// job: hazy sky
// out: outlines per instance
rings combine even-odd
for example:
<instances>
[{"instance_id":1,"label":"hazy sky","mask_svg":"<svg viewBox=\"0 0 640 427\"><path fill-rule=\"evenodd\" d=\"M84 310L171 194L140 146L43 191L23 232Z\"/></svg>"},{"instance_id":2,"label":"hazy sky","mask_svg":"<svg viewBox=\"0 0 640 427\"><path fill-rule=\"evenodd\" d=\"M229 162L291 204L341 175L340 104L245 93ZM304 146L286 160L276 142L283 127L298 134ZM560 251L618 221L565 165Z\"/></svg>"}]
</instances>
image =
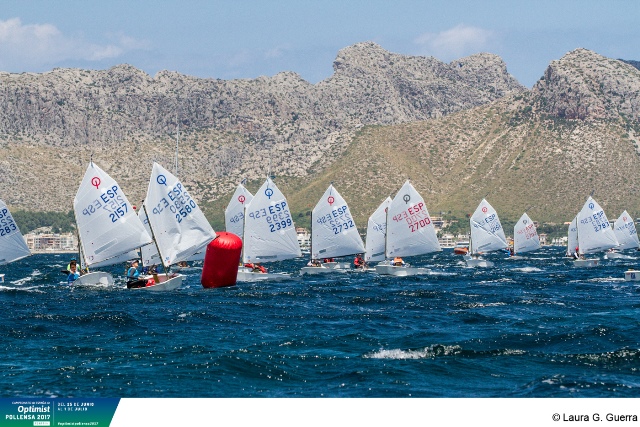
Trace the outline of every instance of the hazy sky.
<instances>
[{"instance_id":1,"label":"hazy sky","mask_svg":"<svg viewBox=\"0 0 640 427\"><path fill-rule=\"evenodd\" d=\"M340 49L359 42L374 41L389 51L402 54L432 56L446 62L478 52L492 52L503 58L510 73L524 85L531 87L543 73L549 62L578 47L587 48L607 57L640 60L640 2L633 0L584 0L578 1L544 0L529 1L495 0L464 1L372 0L363 1L247 0L212 1L87 0L0 0L0 71L19 72L44 72L56 67L103 69L122 63L128 63L152 75L164 69L195 76L228 79L273 75L281 71L293 71L314 84L333 73L332 63Z\"/></svg>"}]
</instances>

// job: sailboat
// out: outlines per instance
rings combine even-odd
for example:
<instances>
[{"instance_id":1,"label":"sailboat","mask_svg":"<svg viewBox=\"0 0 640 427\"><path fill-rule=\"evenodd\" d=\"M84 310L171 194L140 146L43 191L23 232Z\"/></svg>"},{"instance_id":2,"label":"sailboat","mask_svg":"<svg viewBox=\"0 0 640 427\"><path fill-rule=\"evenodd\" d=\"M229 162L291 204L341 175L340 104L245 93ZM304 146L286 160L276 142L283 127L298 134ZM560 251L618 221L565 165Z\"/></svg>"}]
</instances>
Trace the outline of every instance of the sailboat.
<instances>
[{"instance_id":1,"label":"sailboat","mask_svg":"<svg viewBox=\"0 0 640 427\"><path fill-rule=\"evenodd\" d=\"M267 178L249 204L245 205L242 260L245 266L238 270L237 281L276 280L288 279L291 275L280 273L271 273L263 272L249 266L258 263L280 261L300 257L301 253L292 216L286 198L270 178Z\"/></svg>"},{"instance_id":2,"label":"sailboat","mask_svg":"<svg viewBox=\"0 0 640 427\"><path fill-rule=\"evenodd\" d=\"M91 161L86 171L74 200L74 212L78 231L80 267L82 271L90 267L94 268L121 263L129 259L137 257L137 249L152 242L152 240L116 181ZM111 273L96 271L82 275L71 284L75 285L113 285L114 281Z\"/></svg>"},{"instance_id":3,"label":"sailboat","mask_svg":"<svg viewBox=\"0 0 640 427\"><path fill-rule=\"evenodd\" d=\"M584 259L584 255L602 252L619 245L614 232L603 210L597 202L590 196L585 203L582 209L578 214L576 218L577 229L578 253L579 259L574 260L574 266L579 267L595 267L598 263L599 259Z\"/></svg>"},{"instance_id":4,"label":"sailboat","mask_svg":"<svg viewBox=\"0 0 640 427\"><path fill-rule=\"evenodd\" d=\"M441 250L436 233L425 203L422 197L411 184L409 180L407 180L390 203L386 213L385 260L377 265L375 269L378 274L400 276L409 276L429 273L430 269L424 268L412 267L400 261L397 262L393 259L408 256L416 256Z\"/></svg>"},{"instance_id":5,"label":"sailboat","mask_svg":"<svg viewBox=\"0 0 640 427\"><path fill-rule=\"evenodd\" d=\"M619 244L616 250L638 249L640 243L633 218L629 215L626 209L615 222L613 227L614 233ZM605 254L605 258L610 259L632 259L632 257L613 250Z\"/></svg>"},{"instance_id":6,"label":"sailboat","mask_svg":"<svg viewBox=\"0 0 640 427\"><path fill-rule=\"evenodd\" d=\"M541 247L539 237L534 223L526 213L524 213L515 225L514 228L514 240L513 253L515 258L519 254L536 250Z\"/></svg>"},{"instance_id":7,"label":"sailboat","mask_svg":"<svg viewBox=\"0 0 640 427\"><path fill-rule=\"evenodd\" d=\"M311 220L311 263L301 269L301 274L318 274L345 271L344 267L340 268L335 262L319 263L320 259L330 259L350 255L360 254L365 252L364 244L359 234L347 203L331 183L312 211Z\"/></svg>"},{"instance_id":8,"label":"sailboat","mask_svg":"<svg viewBox=\"0 0 640 427\"><path fill-rule=\"evenodd\" d=\"M244 229L244 216L245 206L249 205L254 197L244 186L241 182L236 189L228 205L225 210L225 221L226 231L233 233L241 238L243 237Z\"/></svg>"},{"instance_id":9,"label":"sailboat","mask_svg":"<svg viewBox=\"0 0 640 427\"><path fill-rule=\"evenodd\" d=\"M387 197L379 206L369 218L367 223L365 263L384 261L385 257L385 249L387 222L387 209L392 201L391 197Z\"/></svg>"},{"instance_id":10,"label":"sailboat","mask_svg":"<svg viewBox=\"0 0 640 427\"><path fill-rule=\"evenodd\" d=\"M566 257L577 257L578 249L578 238L577 219L576 215L571 222L568 228L567 243L567 248Z\"/></svg>"},{"instance_id":11,"label":"sailboat","mask_svg":"<svg viewBox=\"0 0 640 427\"><path fill-rule=\"evenodd\" d=\"M470 227L471 231L469 255L463 255L468 267L493 267L493 262L481 258L479 254L503 249L508 247L504 231L496 211L484 198L470 218Z\"/></svg>"},{"instance_id":12,"label":"sailboat","mask_svg":"<svg viewBox=\"0 0 640 427\"><path fill-rule=\"evenodd\" d=\"M206 247L216 236L214 231L198 205L177 177L170 173L158 163L154 162L147 192L143 208L159 260L164 270L163 274L153 274L154 285L136 289L161 290L171 290L181 287L184 275L169 272L170 266L205 251Z\"/></svg>"},{"instance_id":13,"label":"sailboat","mask_svg":"<svg viewBox=\"0 0 640 427\"><path fill-rule=\"evenodd\" d=\"M20 231L4 201L0 200L0 265L7 264L21 259L31 255L24 238ZM4 282L4 274L0 274L0 283Z\"/></svg>"}]
</instances>

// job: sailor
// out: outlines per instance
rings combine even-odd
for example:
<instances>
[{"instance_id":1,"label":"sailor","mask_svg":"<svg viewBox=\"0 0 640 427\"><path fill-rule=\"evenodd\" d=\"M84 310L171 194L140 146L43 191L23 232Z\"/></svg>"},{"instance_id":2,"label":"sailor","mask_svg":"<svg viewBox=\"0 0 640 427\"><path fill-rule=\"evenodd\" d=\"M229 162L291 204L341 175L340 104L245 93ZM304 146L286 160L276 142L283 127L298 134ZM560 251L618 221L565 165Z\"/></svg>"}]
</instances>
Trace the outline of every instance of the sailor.
<instances>
[{"instance_id":1,"label":"sailor","mask_svg":"<svg viewBox=\"0 0 640 427\"><path fill-rule=\"evenodd\" d=\"M360 254L357 254L355 258L354 259L354 267L357 268L364 268L364 260Z\"/></svg>"},{"instance_id":2,"label":"sailor","mask_svg":"<svg viewBox=\"0 0 640 427\"><path fill-rule=\"evenodd\" d=\"M68 266L69 272L67 279L69 285L70 285L81 276L77 269L77 264L75 260L71 260Z\"/></svg>"},{"instance_id":3,"label":"sailor","mask_svg":"<svg viewBox=\"0 0 640 427\"><path fill-rule=\"evenodd\" d=\"M140 274L138 268L139 263L137 259L131 262L131 265L127 271L127 288L136 288L145 287L146 281L140 279Z\"/></svg>"},{"instance_id":4,"label":"sailor","mask_svg":"<svg viewBox=\"0 0 640 427\"><path fill-rule=\"evenodd\" d=\"M395 257L393 261L393 265L396 266L403 266L404 264L404 262L401 257Z\"/></svg>"}]
</instances>

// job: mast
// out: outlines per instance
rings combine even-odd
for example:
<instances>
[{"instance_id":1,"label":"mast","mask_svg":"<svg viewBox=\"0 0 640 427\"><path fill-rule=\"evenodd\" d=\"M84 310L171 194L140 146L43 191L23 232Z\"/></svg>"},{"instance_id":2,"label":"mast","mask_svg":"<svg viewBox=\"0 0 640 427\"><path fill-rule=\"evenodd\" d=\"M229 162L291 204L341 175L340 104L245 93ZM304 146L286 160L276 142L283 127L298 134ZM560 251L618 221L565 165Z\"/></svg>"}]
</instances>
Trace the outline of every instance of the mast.
<instances>
[{"instance_id":1,"label":"mast","mask_svg":"<svg viewBox=\"0 0 640 427\"><path fill-rule=\"evenodd\" d=\"M388 214L390 203L385 209L385 242L384 240L385 246L384 250L385 254L385 259L389 259L388 254L387 256L387 251L388 241L387 243L388 237L388 223L389 225Z\"/></svg>"},{"instance_id":2,"label":"mast","mask_svg":"<svg viewBox=\"0 0 640 427\"><path fill-rule=\"evenodd\" d=\"M178 120L177 128L176 143L175 160L174 167L175 175L178 176L178 159L179 139L179 122Z\"/></svg>"},{"instance_id":3,"label":"mast","mask_svg":"<svg viewBox=\"0 0 640 427\"><path fill-rule=\"evenodd\" d=\"M153 240L161 262L163 266L163 268L165 275L168 279L168 274L167 267L164 262L161 252L156 240L152 225L146 208L146 204L144 202L143 204L143 208L147 217L148 225L149 223L149 228L151 232L151 236Z\"/></svg>"}]
</instances>

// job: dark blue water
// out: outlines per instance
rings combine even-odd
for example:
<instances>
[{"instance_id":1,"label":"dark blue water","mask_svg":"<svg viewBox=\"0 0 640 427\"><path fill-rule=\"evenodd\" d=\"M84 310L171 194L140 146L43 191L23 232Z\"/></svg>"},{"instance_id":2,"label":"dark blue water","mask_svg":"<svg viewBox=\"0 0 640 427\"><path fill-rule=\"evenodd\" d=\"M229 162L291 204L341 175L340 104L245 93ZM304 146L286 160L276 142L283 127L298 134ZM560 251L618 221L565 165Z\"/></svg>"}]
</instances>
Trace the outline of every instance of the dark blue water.
<instances>
[{"instance_id":1,"label":"dark blue water","mask_svg":"<svg viewBox=\"0 0 640 427\"><path fill-rule=\"evenodd\" d=\"M600 268L576 270L563 256L564 248L546 248L521 260L506 260L503 255L493 255L494 269L469 269L450 251L409 260L416 265L431 266L434 274L417 278L393 278L364 273L322 278L299 277L287 282L243 284L225 289L202 289L199 270L189 273L183 289L162 293L126 290L121 278L117 288L68 288L59 270L66 265L69 255L37 255L1 268L6 280L0 287L0 361L3 373L0 396L77 397L570 397L640 397L640 285L623 281L624 271L639 261L602 261ZM296 272L306 261L301 259L275 265L274 270ZM122 266L111 271L122 274Z\"/></svg>"}]
</instances>

